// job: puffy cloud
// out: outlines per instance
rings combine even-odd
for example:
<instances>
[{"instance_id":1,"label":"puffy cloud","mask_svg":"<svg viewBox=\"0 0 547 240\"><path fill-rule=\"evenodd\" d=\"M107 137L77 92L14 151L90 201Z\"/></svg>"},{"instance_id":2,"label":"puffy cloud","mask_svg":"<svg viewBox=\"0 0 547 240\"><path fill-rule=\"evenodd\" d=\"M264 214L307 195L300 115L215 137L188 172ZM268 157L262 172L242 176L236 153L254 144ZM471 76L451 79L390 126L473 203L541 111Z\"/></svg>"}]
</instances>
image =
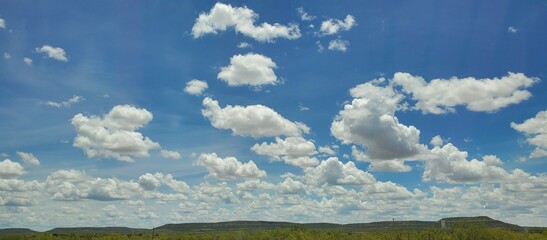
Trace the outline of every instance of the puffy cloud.
<instances>
[{"instance_id":1,"label":"puffy cloud","mask_svg":"<svg viewBox=\"0 0 547 240\"><path fill-rule=\"evenodd\" d=\"M24 59L23 57L23 62L28 65L30 66L31 64L32 66L33 60L27 57L25 57Z\"/></svg>"},{"instance_id":2,"label":"puffy cloud","mask_svg":"<svg viewBox=\"0 0 547 240\"><path fill-rule=\"evenodd\" d=\"M273 70L276 66L275 62L270 58L259 54L252 53L248 53L244 55L239 54L232 56L230 60L230 65L221 68L221 70L218 74L217 78L226 82L230 86L235 86L248 85L256 87L264 85L274 85L278 83L278 79Z\"/></svg>"},{"instance_id":3,"label":"puffy cloud","mask_svg":"<svg viewBox=\"0 0 547 240\"><path fill-rule=\"evenodd\" d=\"M120 211L119 211L115 205L109 205L106 207L102 208L104 214L108 217L113 218L117 218L122 216L124 214Z\"/></svg>"},{"instance_id":4,"label":"puffy cloud","mask_svg":"<svg viewBox=\"0 0 547 240\"><path fill-rule=\"evenodd\" d=\"M336 51L346 52L350 43L347 41L339 39L335 39L330 41L328 47L329 50Z\"/></svg>"},{"instance_id":5,"label":"puffy cloud","mask_svg":"<svg viewBox=\"0 0 547 240\"><path fill-rule=\"evenodd\" d=\"M277 185L277 190L282 194L307 194L306 186L301 182L299 181L294 180L290 178L286 178L285 180Z\"/></svg>"},{"instance_id":6,"label":"puffy cloud","mask_svg":"<svg viewBox=\"0 0 547 240\"><path fill-rule=\"evenodd\" d=\"M337 19L329 19L325 21L323 21L321 25L320 32L318 32L322 35L332 35L336 34L340 31L347 31L351 29L356 24L355 19L352 15L347 15L344 21Z\"/></svg>"},{"instance_id":7,"label":"puffy cloud","mask_svg":"<svg viewBox=\"0 0 547 240\"><path fill-rule=\"evenodd\" d=\"M15 192L22 192L37 191L42 189L44 185L35 180L31 181L25 181L17 179L1 179L0 177L0 191Z\"/></svg>"},{"instance_id":8,"label":"puffy cloud","mask_svg":"<svg viewBox=\"0 0 547 240\"><path fill-rule=\"evenodd\" d=\"M0 162L0 178L5 179L15 178L24 174L25 173L24 169L19 163L11 161L10 159L6 159Z\"/></svg>"},{"instance_id":9,"label":"puffy cloud","mask_svg":"<svg viewBox=\"0 0 547 240\"><path fill-rule=\"evenodd\" d=\"M375 182L374 177L370 173L362 171L356 167L354 163L350 161L344 164L335 157L333 157L321 162L319 165L313 168L309 168L305 169L305 174L304 178L311 184L318 185L326 184L331 185L362 185L369 184Z\"/></svg>"},{"instance_id":10,"label":"puffy cloud","mask_svg":"<svg viewBox=\"0 0 547 240\"><path fill-rule=\"evenodd\" d=\"M0 28L4 28L5 30L6 26L6 23L4 19L0 18Z\"/></svg>"},{"instance_id":11,"label":"puffy cloud","mask_svg":"<svg viewBox=\"0 0 547 240\"><path fill-rule=\"evenodd\" d=\"M198 38L206 34L216 34L221 31L225 31L229 28L234 28L236 32L241 33L246 36L262 42L272 42L277 38L296 39L301 36L299 28L296 24L283 25L276 23L275 24L263 23L257 26L254 22L258 19L258 15L252 10L246 7L232 7L231 5L220 3L216 3L210 11L209 13L201 13L192 28L192 34L194 38Z\"/></svg>"},{"instance_id":12,"label":"puffy cloud","mask_svg":"<svg viewBox=\"0 0 547 240\"><path fill-rule=\"evenodd\" d=\"M292 122L286 119L270 108L262 105L238 106L240 105L233 106L229 105L224 108L220 108L217 101L207 97L203 101L204 108L202 111L202 115L209 119L213 127L220 129L231 129L234 135L245 136L250 136L256 138L263 137L282 136L280 135L291 136L300 136L304 133L308 133L309 129L305 124L297 122Z\"/></svg>"},{"instance_id":13,"label":"puffy cloud","mask_svg":"<svg viewBox=\"0 0 547 240\"><path fill-rule=\"evenodd\" d=\"M396 92L389 86L384 87L378 86L385 79L380 79L362 84L355 87L349 91L354 98L351 103L346 104L335 118L331 125L331 133L345 144L358 144L367 149L365 156L368 161L379 160L399 160L412 159L427 150L425 146L419 144L419 139L420 131L413 126L407 126L399 123L398 118L394 116L395 111L404 108L400 103L404 96Z\"/></svg>"},{"instance_id":14,"label":"puffy cloud","mask_svg":"<svg viewBox=\"0 0 547 240\"><path fill-rule=\"evenodd\" d=\"M148 157L151 149L160 148L159 144L142 135L140 132L134 131L144 126L153 119L153 115L147 110L128 105L117 105L111 109L111 111L102 118L94 115L88 117L81 114L77 114L72 118L71 123L76 130L77 136L75 137L73 146L80 148L85 152L88 157L93 158L97 157L114 158L118 160L131 162L134 161L132 157Z\"/></svg>"},{"instance_id":15,"label":"puffy cloud","mask_svg":"<svg viewBox=\"0 0 547 240\"><path fill-rule=\"evenodd\" d=\"M303 7L299 7L298 9L297 7L297 12L298 12L300 16L302 21L311 21L315 19L317 17L310 15L306 12L305 11Z\"/></svg>"},{"instance_id":16,"label":"puffy cloud","mask_svg":"<svg viewBox=\"0 0 547 240\"><path fill-rule=\"evenodd\" d=\"M27 164L35 167L40 166L40 162L32 153L20 152L16 152L16 153L21 160Z\"/></svg>"},{"instance_id":17,"label":"puffy cloud","mask_svg":"<svg viewBox=\"0 0 547 240\"><path fill-rule=\"evenodd\" d=\"M408 172L412 170L411 166L406 165L403 160L386 160L382 161L372 161L370 166L369 166L368 170L372 171L385 172Z\"/></svg>"},{"instance_id":18,"label":"puffy cloud","mask_svg":"<svg viewBox=\"0 0 547 240\"><path fill-rule=\"evenodd\" d=\"M276 143L268 143L264 142L260 144L255 144L251 149L257 154L270 156L274 160L283 160L287 163L293 165L301 167L305 167L314 166L318 164L318 160L308 157L317 154L316 148L314 143L305 139L301 137L289 137L282 139L276 136Z\"/></svg>"},{"instance_id":19,"label":"puffy cloud","mask_svg":"<svg viewBox=\"0 0 547 240\"><path fill-rule=\"evenodd\" d=\"M330 146L323 146L319 148L319 152L322 153L324 153L328 155L334 155L336 154L336 150L335 152Z\"/></svg>"},{"instance_id":20,"label":"puffy cloud","mask_svg":"<svg viewBox=\"0 0 547 240\"><path fill-rule=\"evenodd\" d=\"M163 183L168 186L173 190L177 192L186 192L191 188L183 181L181 181L175 180L171 174L168 174L163 177Z\"/></svg>"},{"instance_id":21,"label":"puffy cloud","mask_svg":"<svg viewBox=\"0 0 547 240\"><path fill-rule=\"evenodd\" d=\"M517 104L531 97L531 93L525 89L540 81L538 78L530 78L521 73L510 73L502 78L484 79L477 79L473 77L464 78L460 79L455 77L448 79L433 79L428 83L421 77L399 72L394 75L393 82L401 86L404 92L411 94L413 99L417 101L415 108L425 113L442 114L449 112L454 112L456 106L461 105L465 106L469 111L486 112L493 112L512 104Z\"/></svg>"},{"instance_id":22,"label":"puffy cloud","mask_svg":"<svg viewBox=\"0 0 547 240\"><path fill-rule=\"evenodd\" d=\"M430 144L435 147L440 146L442 146L444 141L441 137L440 135L437 135L435 136L431 139Z\"/></svg>"},{"instance_id":23,"label":"puffy cloud","mask_svg":"<svg viewBox=\"0 0 547 240\"><path fill-rule=\"evenodd\" d=\"M539 111L534 118L527 119L524 123L519 124L512 122L511 125L512 128L523 133L527 135L527 142L531 145L536 147L532 153L530 154L530 158L538 158L547 156L547 111Z\"/></svg>"},{"instance_id":24,"label":"puffy cloud","mask_svg":"<svg viewBox=\"0 0 547 240\"><path fill-rule=\"evenodd\" d=\"M434 147L431 151L432 156L425 161L425 167L422 178L426 181L434 180L438 182L457 183L495 183L503 181L508 174L505 170L497 166L503 164L497 157L489 155L483 157L482 161L476 159L468 160L467 161L468 153L460 150L450 143L449 143L441 147L439 146Z\"/></svg>"},{"instance_id":25,"label":"puffy cloud","mask_svg":"<svg viewBox=\"0 0 547 240\"><path fill-rule=\"evenodd\" d=\"M208 86L207 82L195 79L192 80L186 83L186 87L184 89L185 92L191 95L199 96L200 95L208 88Z\"/></svg>"},{"instance_id":26,"label":"puffy cloud","mask_svg":"<svg viewBox=\"0 0 547 240\"><path fill-rule=\"evenodd\" d=\"M234 157L219 158L215 153L210 153L208 154L201 154L196 163L200 166L206 167L209 173L209 176L211 176L221 180L227 180L234 179L239 177L246 178L261 178L266 177L267 173L263 170L260 170L254 162L250 161L244 164Z\"/></svg>"},{"instance_id":27,"label":"puffy cloud","mask_svg":"<svg viewBox=\"0 0 547 240\"><path fill-rule=\"evenodd\" d=\"M104 201L124 200L130 198L130 196L139 192L140 187L139 183L131 182L127 182L121 181L115 178L111 178L105 179L97 178L89 183L90 187L88 192L86 198L95 200Z\"/></svg>"},{"instance_id":28,"label":"puffy cloud","mask_svg":"<svg viewBox=\"0 0 547 240\"><path fill-rule=\"evenodd\" d=\"M67 62L68 60L65 53L64 49L63 49L59 47L53 47L49 45L43 45L42 47L34 49L39 53L45 53L49 56L48 57L55 59L59 61Z\"/></svg>"},{"instance_id":29,"label":"puffy cloud","mask_svg":"<svg viewBox=\"0 0 547 240\"><path fill-rule=\"evenodd\" d=\"M161 184L160 180L159 180L153 175L149 173L146 173L138 178L138 182L141 187L145 190L149 191L156 190Z\"/></svg>"},{"instance_id":30,"label":"puffy cloud","mask_svg":"<svg viewBox=\"0 0 547 240\"><path fill-rule=\"evenodd\" d=\"M163 158L180 159L181 157L180 153L176 151L171 151L163 149L160 152L160 153Z\"/></svg>"},{"instance_id":31,"label":"puffy cloud","mask_svg":"<svg viewBox=\"0 0 547 240\"><path fill-rule=\"evenodd\" d=\"M60 102L48 101L44 103L44 104L48 106L60 108L63 107L68 108L74 104L81 102L86 99L83 98L83 97L75 95L74 94L71 98L65 101Z\"/></svg>"},{"instance_id":32,"label":"puffy cloud","mask_svg":"<svg viewBox=\"0 0 547 240\"><path fill-rule=\"evenodd\" d=\"M271 190L275 189L275 185L271 183L262 181L259 179L250 179L244 182L240 183L237 183L237 189L242 191L246 191L265 190Z\"/></svg>"}]
</instances>

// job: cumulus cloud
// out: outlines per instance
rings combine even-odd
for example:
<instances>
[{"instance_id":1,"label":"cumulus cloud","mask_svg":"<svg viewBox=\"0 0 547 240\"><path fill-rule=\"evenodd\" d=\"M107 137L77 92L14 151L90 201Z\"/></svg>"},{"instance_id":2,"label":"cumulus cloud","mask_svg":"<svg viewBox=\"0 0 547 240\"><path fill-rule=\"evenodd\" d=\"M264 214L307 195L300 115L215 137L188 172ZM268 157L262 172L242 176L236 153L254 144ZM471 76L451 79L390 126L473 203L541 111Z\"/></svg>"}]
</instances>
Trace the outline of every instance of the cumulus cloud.
<instances>
[{"instance_id":1,"label":"cumulus cloud","mask_svg":"<svg viewBox=\"0 0 547 240\"><path fill-rule=\"evenodd\" d=\"M86 100L83 97L75 95L74 94L71 98L65 101L60 102L48 101L44 103L44 104L48 106L60 108L63 107L67 108L71 107L74 104L82 102L84 100Z\"/></svg>"},{"instance_id":2,"label":"cumulus cloud","mask_svg":"<svg viewBox=\"0 0 547 240\"><path fill-rule=\"evenodd\" d=\"M518 31L519 30L515 27L512 26L508 27L508 32L511 33L517 33Z\"/></svg>"},{"instance_id":3,"label":"cumulus cloud","mask_svg":"<svg viewBox=\"0 0 547 240\"><path fill-rule=\"evenodd\" d=\"M40 166L40 162L32 153L20 152L16 152L16 153L21 160L28 165L36 167Z\"/></svg>"},{"instance_id":4,"label":"cumulus cloud","mask_svg":"<svg viewBox=\"0 0 547 240\"><path fill-rule=\"evenodd\" d=\"M365 156L369 161L378 160L400 160L411 159L417 156L427 149L419 143L419 138L420 132L415 126L407 126L400 123L395 115L395 111L404 108L400 103L404 96L394 91L391 86L379 86L385 79L379 79L374 81L368 82L357 86L349 91L354 98L351 103L346 104L335 118L331 125L331 133L345 144L357 144L367 149Z\"/></svg>"},{"instance_id":5,"label":"cumulus cloud","mask_svg":"<svg viewBox=\"0 0 547 240\"><path fill-rule=\"evenodd\" d=\"M160 152L161 156L164 158L176 159L180 159L181 157L180 153L176 151L172 151L163 149Z\"/></svg>"},{"instance_id":6,"label":"cumulus cloud","mask_svg":"<svg viewBox=\"0 0 547 240\"><path fill-rule=\"evenodd\" d=\"M336 34L340 31L347 31L351 29L356 24L355 19L352 15L347 15L345 19L343 21L338 19L329 19L325 21L322 22L320 29L320 35L332 35Z\"/></svg>"},{"instance_id":7,"label":"cumulus cloud","mask_svg":"<svg viewBox=\"0 0 547 240\"><path fill-rule=\"evenodd\" d=\"M301 137L289 137L282 139L276 136L276 143L268 143L264 142L260 144L256 144L250 149L258 154L270 156L271 160L283 160L287 163L296 166L305 168L306 167L318 165L319 161L317 159L309 157L317 154L316 148L314 143L305 139Z\"/></svg>"},{"instance_id":8,"label":"cumulus cloud","mask_svg":"<svg viewBox=\"0 0 547 240\"><path fill-rule=\"evenodd\" d=\"M208 97L203 100L202 115L210 121L213 127L220 129L231 129L234 135L245 136L250 136L254 138L279 136L283 135L288 136L300 136L304 133L308 133L309 129L305 124L297 122L292 122L286 119L272 109L262 105L238 106L240 105L233 106L229 105L224 108L220 107L218 102Z\"/></svg>"},{"instance_id":9,"label":"cumulus cloud","mask_svg":"<svg viewBox=\"0 0 547 240\"><path fill-rule=\"evenodd\" d=\"M89 183L89 190L85 196L85 198L101 201L107 201L122 200L129 199L131 195L139 193L140 185L134 182L127 182L119 180L115 178L109 178L105 179L97 178Z\"/></svg>"},{"instance_id":10,"label":"cumulus cloud","mask_svg":"<svg viewBox=\"0 0 547 240\"><path fill-rule=\"evenodd\" d=\"M49 45L43 45L42 47L34 49L39 53L45 53L47 54L49 58L51 58L55 59L59 61L67 62L68 60L65 53L64 49L63 49L59 47L53 47Z\"/></svg>"},{"instance_id":11,"label":"cumulus cloud","mask_svg":"<svg viewBox=\"0 0 547 240\"><path fill-rule=\"evenodd\" d=\"M404 92L412 95L412 99L417 101L415 108L425 113L442 114L449 112L455 112L455 107L459 105L465 106L469 111L484 112L494 112L509 105L519 103L531 97L531 93L523 88L529 87L538 82L539 78L530 78L521 73L511 73L501 78L493 78L477 79L473 77L464 78L434 79L428 83L421 77L399 72L394 75L393 82L398 85L402 86Z\"/></svg>"},{"instance_id":12,"label":"cumulus cloud","mask_svg":"<svg viewBox=\"0 0 547 240\"><path fill-rule=\"evenodd\" d=\"M307 193L306 186L301 182L290 178L286 178L285 180L277 185L277 190L282 194L305 194Z\"/></svg>"},{"instance_id":13,"label":"cumulus cloud","mask_svg":"<svg viewBox=\"0 0 547 240\"><path fill-rule=\"evenodd\" d=\"M0 18L0 28L4 28L5 30L6 26L6 21L4 19Z\"/></svg>"},{"instance_id":14,"label":"cumulus cloud","mask_svg":"<svg viewBox=\"0 0 547 240\"><path fill-rule=\"evenodd\" d=\"M208 88L208 86L207 82L200 80L194 79L186 83L186 87L184 89L185 92L191 95L199 96L200 95Z\"/></svg>"},{"instance_id":15,"label":"cumulus cloud","mask_svg":"<svg viewBox=\"0 0 547 240\"><path fill-rule=\"evenodd\" d=\"M208 171L210 176L214 177L221 180L228 180L238 178L261 178L266 177L267 173L263 170L260 170L254 162L250 161L244 164L234 157L219 158L215 153L209 153L207 154L201 154L197 161L196 160L197 165L205 167Z\"/></svg>"},{"instance_id":16,"label":"cumulus cloud","mask_svg":"<svg viewBox=\"0 0 547 240\"><path fill-rule=\"evenodd\" d=\"M6 179L0 178L0 191L9 192L26 192L42 190L43 186L44 185L35 180L31 181L27 181L16 179Z\"/></svg>"},{"instance_id":17,"label":"cumulus cloud","mask_svg":"<svg viewBox=\"0 0 547 240\"><path fill-rule=\"evenodd\" d=\"M335 39L330 41L328 47L329 50L336 51L346 52L348 48L349 44L349 41L347 41L339 39Z\"/></svg>"},{"instance_id":18,"label":"cumulus cloud","mask_svg":"<svg viewBox=\"0 0 547 240\"><path fill-rule=\"evenodd\" d=\"M159 187L161 183L159 179L158 179L153 175L149 173L145 173L147 174L142 175L138 178L138 182L141 187L145 190L150 191L155 190Z\"/></svg>"},{"instance_id":19,"label":"cumulus cloud","mask_svg":"<svg viewBox=\"0 0 547 240\"><path fill-rule=\"evenodd\" d=\"M339 161L337 157L333 157L321 162L319 165L313 168L309 168L305 169L305 175L304 177L308 183L316 185L321 185L325 184L332 185L360 185L369 184L375 182L374 177L369 173L361 170L356 167L354 163L350 161L345 164Z\"/></svg>"},{"instance_id":20,"label":"cumulus cloud","mask_svg":"<svg viewBox=\"0 0 547 240\"><path fill-rule=\"evenodd\" d=\"M32 66L33 60L27 57L25 57L24 59L23 57L23 62L28 65L30 66L31 64Z\"/></svg>"},{"instance_id":21,"label":"cumulus cloud","mask_svg":"<svg viewBox=\"0 0 547 240\"><path fill-rule=\"evenodd\" d=\"M279 82L274 72L276 65L271 58L258 54L248 53L244 55L237 54L231 57L230 61L230 65L221 68L221 70L218 74L217 78L226 82L230 86L237 86L248 85L256 87L264 85L274 85Z\"/></svg>"},{"instance_id":22,"label":"cumulus cloud","mask_svg":"<svg viewBox=\"0 0 547 240\"><path fill-rule=\"evenodd\" d=\"M329 146L323 146L319 148L319 152L322 153L329 155L336 155L336 151L335 151Z\"/></svg>"},{"instance_id":23,"label":"cumulus cloud","mask_svg":"<svg viewBox=\"0 0 547 240\"><path fill-rule=\"evenodd\" d=\"M435 136L431 139L430 144L435 147L440 146L442 146L444 141L441 137L440 135L437 135Z\"/></svg>"},{"instance_id":24,"label":"cumulus cloud","mask_svg":"<svg viewBox=\"0 0 547 240\"><path fill-rule=\"evenodd\" d=\"M0 178L5 179L15 178L24 174L25 173L24 169L19 163L11 161L10 159L6 159L1 162L0 163Z\"/></svg>"},{"instance_id":25,"label":"cumulus cloud","mask_svg":"<svg viewBox=\"0 0 547 240\"><path fill-rule=\"evenodd\" d=\"M539 158L547 156L547 111L539 111L534 118L527 119L524 123L519 124L512 122L510 127L527 135L527 143L535 147L534 151L530 154L530 158Z\"/></svg>"},{"instance_id":26,"label":"cumulus cloud","mask_svg":"<svg viewBox=\"0 0 547 240\"><path fill-rule=\"evenodd\" d=\"M276 38L296 39L301 36L299 27L295 24L283 25L276 23L272 24L268 23L263 23L259 25L254 25L259 16L252 10L246 7L232 7L230 4L216 3L210 11L209 13L201 13L192 28L192 34L195 39L207 34L216 34L219 32L225 31L230 28L232 28L237 32L261 42L273 42Z\"/></svg>"},{"instance_id":27,"label":"cumulus cloud","mask_svg":"<svg viewBox=\"0 0 547 240\"><path fill-rule=\"evenodd\" d=\"M102 117L92 115L88 117L80 113L76 115L72 118L71 123L75 128L77 135L74 140L73 146L80 148L84 151L89 158L113 158L121 161L134 162L133 157L149 157L149 151L160 147L160 145L146 137L136 130L143 127L152 120L153 116L148 110L128 105L118 105L112 108L110 112Z\"/></svg>"},{"instance_id":28,"label":"cumulus cloud","mask_svg":"<svg viewBox=\"0 0 547 240\"><path fill-rule=\"evenodd\" d=\"M5 52L3 54L4 59L11 59L11 55L9 53Z\"/></svg>"},{"instance_id":29,"label":"cumulus cloud","mask_svg":"<svg viewBox=\"0 0 547 240\"><path fill-rule=\"evenodd\" d=\"M436 146L431 151L432 156L425 161L425 167L422 178L426 181L434 180L438 182L457 183L494 183L501 182L509 175L506 171L498 166L502 164L501 160L495 156L489 155L483 157L482 161L477 159L467 160L468 153L460 150L450 143L443 146Z\"/></svg>"},{"instance_id":30,"label":"cumulus cloud","mask_svg":"<svg viewBox=\"0 0 547 240\"><path fill-rule=\"evenodd\" d=\"M297 7L297 12L298 12L300 16L302 21L311 21L315 19L317 17L310 15L306 12L305 11L303 7L299 7L298 9Z\"/></svg>"}]
</instances>

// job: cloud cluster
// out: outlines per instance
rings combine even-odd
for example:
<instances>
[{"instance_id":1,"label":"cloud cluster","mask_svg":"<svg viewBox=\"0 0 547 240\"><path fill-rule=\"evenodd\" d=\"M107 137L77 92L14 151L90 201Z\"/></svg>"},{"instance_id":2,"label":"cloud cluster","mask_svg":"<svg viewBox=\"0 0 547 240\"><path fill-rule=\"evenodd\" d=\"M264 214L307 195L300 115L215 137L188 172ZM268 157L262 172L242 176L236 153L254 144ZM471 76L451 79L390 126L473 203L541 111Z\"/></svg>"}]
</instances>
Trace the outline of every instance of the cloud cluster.
<instances>
[{"instance_id":1,"label":"cloud cluster","mask_svg":"<svg viewBox=\"0 0 547 240\"><path fill-rule=\"evenodd\" d=\"M143 127L151 121L154 116L148 110L128 105L117 105L111 109L109 113L101 117L93 115L88 117L80 113L76 115L72 118L71 123L75 128L77 135L74 140L73 146L80 148L91 158L113 158L118 160L132 162L134 157L149 157L149 151L160 147L160 145L146 137L136 130Z\"/></svg>"},{"instance_id":2,"label":"cloud cluster","mask_svg":"<svg viewBox=\"0 0 547 240\"><path fill-rule=\"evenodd\" d=\"M336 34L340 31L347 31L351 29L356 23L355 18L351 15L347 15L345 19L343 21L338 19L329 19L325 21L322 22L321 25L319 33L321 35L332 35Z\"/></svg>"},{"instance_id":3,"label":"cloud cluster","mask_svg":"<svg viewBox=\"0 0 547 240\"><path fill-rule=\"evenodd\" d=\"M264 155L268 156L273 160L277 161L282 160L286 163L291 165L300 167L304 168L317 165L320 162L315 158L310 156L317 154L316 148L314 143L301 137L288 137L284 139L277 137L275 139L276 143L268 143L264 142L260 144L256 144L251 147L251 150L260 155Z\"/></svg>"},{"instance_id":4,"label":"cloud cluster","mask_svg":"<svg viewBox=\"0 0 547 240\"><path fill-rule=\"evenodd\" d=\"M202 95L204 91L208 88L208 86L207 82L200 80L194 79L186 83L186 87L184 88L184 92L188 93L188 94L197 96Z\"/></svg>"},{"instance_id":5,"label":"cloud cluster","mask_svg":"<svg viewBox=\"0 0 547 240\"><path fill-rule=\"evenodd\" d=\"M261 178L266 177L267 173L263 170L258 169L257 165L252 161L245 163L240 162L239 160L234 157L219 158L215 153L210 153L206 154L201 154L195 163L208 169L209 175L215 178L222 180L228 180L238 178Z\"/></svg>"},{"instance_id":6,"label":"cloud cluster","mask_svg":"<svg viewBox=\"0 0 547 240\"><path fill-rule=\"evenodd\" d=\"M527 119L524 123L519 124L512 122L511 127L527 135L527 141L530 145L535 146L534 150L530 155L531 158L539 158L547 156L547 111L539 111L534 118Z\"/></svg>"},{"instance_id":7,"label":"cloud cluster","mask_svg":"<svg viewBox=\"0 0 547 240\"><path fill-rule=\"evenodd\" d=\"M348 48L349 44L349 41L347 41L339 39L335 39L330 41L328 47L329 50L336 51L346 52Z\"/></svg>"},{"instance_id":8,"label":"cloud cluster","mask_svg":"<svg viewBox=\"0 0 547 240\"><path fill-rule=\"evenodd\" d=\"M53 47L49 45L43 45L42 47L34 49L39 53L46 53L49 58L52 58L58 60L58 61L67 62L68 60L66 56L66 52L62 48L58 47Z\"/></svg>"},{"instance_id":9,"label":"cloud cluster","mask_svg":"<svg viewBox=\"0 0 547 240\"><path fill-rule=\"evenodd\" d=\"M240 105L233 106L229 105L223 108L220 107L218 101L212 99L207 97L203 101L202 115L210 121L213 127L220 129L231 129L233 134L241 136L250 136L254 138L280 136L300 136L304 133L309 133L309 128L302 123L289 121L273 110L265 106L261 105L239 106Z\"/></svg>"},{"instance_id":10,"label":"cloud cluster","mask_svg":"<svg viewBox=\"0 0 547 240\"><path fill-rule=\"evenodd\" d=\"M271 58L259 54L250 53L243 55L238 54L231 57L230 61L230 65L221 68L221 70L218 74L217 78L226 82L230 86L238 86L247 85L256 87L264 85L274 85L279 82L274 72L276 65Z\"/></svg>"},{"instance_id":11,"label":"cloud cluster","mask_svg":"<svg viewBox=\"0 0 547 240\"><path fill-rule=\"evenodd\" d=\"M10 159L6 159L0 162L0 178L7 179L11 178L15 178L24 174L25 173L24 169L19 163L11 161Z\"/></svg>"},{"instance_id":12,"label":"cloud cluster","mask_svg":"<svg viewBox=\"0 0 547 240\"><path fill-rule=\"evenodd\" d=\"M21 160L28 165L35 167L36 167L40 166L40 162L32 153L20 152L16 152L16 153Z\"/></svg>"},{"instance_id":13,"label":"cloud cluster","mask_svg":"<svg viewBox=\"0 0 547 240\"><path fill-rule=\"evenodd\" d=\"M394 74L393 81L394 83L401 86L404 92L411 95L413 100L417 101L415 108L425 113L442 114L449 112L455 112L455 107L460 105L465 106L469 111L486 112L494 112L509 105L519 103L531 97L531 93L523 88L529 87L538 82L539 78L530 78L521 73L511 73L501 78L495 78L477 79L473 77L461 78L453 77L449 79L434 79L429 82L427 82L421 77L399 72Z\"/></svg>"},{"instance_id":14,"label":"cloud cluster","mask_svg":"<svg viewBox=\"0 0 547 240\"><path fill-rule=\"evenodd\" d=\"M321 162L319 165L313 168L307 168L305 171L305 177L306 181L313 185L321 185L325 184L332 185L361 185L374 183L376 181L372 175L357 168L354 163L350 161L344 164L335 157L333 157Z\"/></svg>"},{"instance_id":15,"label":"cloud cluster","mask_svg":"<svg viewBox=\"0 0 547 240\"><path fill-rule=\"evenodd\" d=\"M263 23L259 25L255 25L255 21L258 19L258 15L252 10L246 7L232 7L230 4L216 3L208 13L201 13L192 28L192 34L195 39L207 34L216 34L219 32L232 28L237 32L261 42L271 42L278 38L292 39L296 39L301 36L299 27L295 24L283 25L276 23L275 24Z\"/></svg>"}]
</instances>

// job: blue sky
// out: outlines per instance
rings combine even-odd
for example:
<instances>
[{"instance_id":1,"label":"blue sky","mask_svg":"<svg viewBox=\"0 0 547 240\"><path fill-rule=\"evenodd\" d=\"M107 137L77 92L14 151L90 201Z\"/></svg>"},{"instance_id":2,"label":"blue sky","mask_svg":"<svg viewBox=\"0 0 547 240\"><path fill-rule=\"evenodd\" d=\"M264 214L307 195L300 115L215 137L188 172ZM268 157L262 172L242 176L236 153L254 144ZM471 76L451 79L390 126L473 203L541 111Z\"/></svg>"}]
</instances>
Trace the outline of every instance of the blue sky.
<instances>
[{"instance_id":1,"label":"blue sky","mask_svg":"<svg viewBox=\"0 0 547 240\"><path fill-rule=\"evenodd\" d=\"M247 219L304 222L365 222L392 219L436 220L442 217L484 215L522 225L539 225L547 219L546 198L547 114L546 77L547 5L541 1L365 1L312 2L302 1L147 1L133 2L41 1L0 1L0 127L0 227L30 227L41 230L59 226L92 226L121 225L133 227L151 227L174 222L223 221Z\"/></svg>"}]
</instances>

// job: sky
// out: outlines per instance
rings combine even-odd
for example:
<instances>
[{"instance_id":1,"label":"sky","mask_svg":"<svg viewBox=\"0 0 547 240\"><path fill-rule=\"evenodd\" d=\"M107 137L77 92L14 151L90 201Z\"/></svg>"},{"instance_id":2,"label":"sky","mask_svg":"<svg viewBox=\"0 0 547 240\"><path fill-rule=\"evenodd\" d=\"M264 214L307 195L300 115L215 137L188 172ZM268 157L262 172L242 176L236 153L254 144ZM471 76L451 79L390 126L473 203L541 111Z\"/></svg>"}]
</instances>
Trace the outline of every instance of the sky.
<instances>
[{"instance_id":1,"label":"sky","mask_svg":"<svg viewBox=\"0 0 547 240\"><path fill-rule=\"evenodd\" d=\"M247 220L348 223L393 220L436 220L446 217L483 215L515 224L546 227L547 217L547 30L547 4L543 1L359 1L355 0L327 1L280 0L250 1L0 1L0 228L19 227L46 230L56 227L99 226L155 227L169 223Z\"/></svg>"}]
</instances>

